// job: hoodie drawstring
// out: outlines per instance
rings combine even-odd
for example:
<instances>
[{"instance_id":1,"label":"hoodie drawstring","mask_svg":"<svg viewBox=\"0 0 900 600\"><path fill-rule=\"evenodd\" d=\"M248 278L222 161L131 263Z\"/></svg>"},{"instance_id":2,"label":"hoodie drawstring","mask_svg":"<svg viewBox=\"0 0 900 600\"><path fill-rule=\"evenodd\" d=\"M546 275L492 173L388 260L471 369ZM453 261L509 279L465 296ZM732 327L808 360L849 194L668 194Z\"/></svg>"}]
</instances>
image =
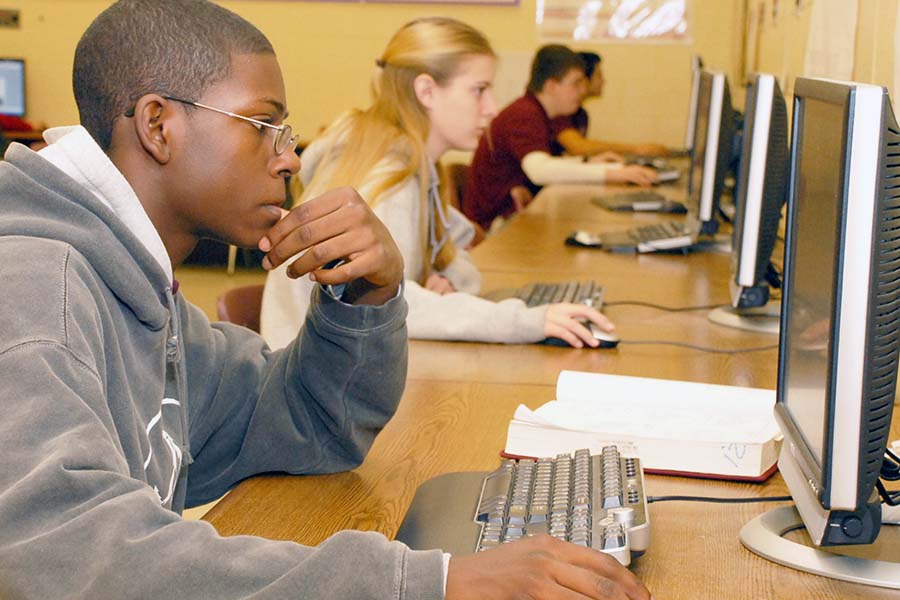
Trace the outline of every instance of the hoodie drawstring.
<instances>
[{"instance_id":1,"label":"hoodie drawstring","mask_svg":"<svg viewBox=\"0 0 900 600\"><path fill-rule=\"evenodd\" d=\"M181 402L179 408L181 421L182 437L181 445L182 455L182 466L193 464L193 458L190 449L189 434L186 410L187 390L184 386L186 375L183 371L185 367L184 363L181 359L180 328L180 321L172 287L165 287L165 293L170 315L168 336L166 340L166 361L172 366L178 395Z\"/></svg>"}]
</instances>

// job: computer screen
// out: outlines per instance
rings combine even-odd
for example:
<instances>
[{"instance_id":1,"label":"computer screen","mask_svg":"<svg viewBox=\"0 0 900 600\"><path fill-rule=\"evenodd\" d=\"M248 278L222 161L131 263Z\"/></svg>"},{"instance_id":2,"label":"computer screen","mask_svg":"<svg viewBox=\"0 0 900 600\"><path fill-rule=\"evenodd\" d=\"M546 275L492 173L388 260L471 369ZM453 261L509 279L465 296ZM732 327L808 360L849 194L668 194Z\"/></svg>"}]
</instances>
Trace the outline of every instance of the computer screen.
<instances>
[{"instance_id":1,"label":"computer screen","mask_svg":"<svg viewBox=\"0 0 900 600\"><path fill-rule=\"evenodd\" d=\"M24 117L26 108L25 83L25 69L24 60L18 59L0 58L0 114Z\"/></svg>"},{"instance_id":2,"label":"computer screen","mask_svg":"<svg viewBox=\"0 0 900 600\"><path fill-rule=\"evenodd\" d=\"M732 105L727 79L723 73L701 71L698 92L695 131L688 186L688 213L699 221L701 233L714 234L718 229L718 205L723 189L726 174L730 166L734 151L735 115Z\"/></svg>"},{"instance_id":3,"label":"computer screen","mask_svg":"<svg viewBox=\"0 0 900 600\"><path fill-rule=\"evenodd\" d=\"M693 149L695 131L697 102L698 98L700 75L703 65L701 58L697 55L691 56L691 89L689 101L688 116L684 145L685 150L689 152Z\"/></svg>"},{"instance_id":4,"label":"computer screen","mask_svg":"<svg viewBox=\"0 0 900 600\"><path fill-rule=\"evenodd\" d=\"M777 238L782 206L786 202L789 161L786 103L777 81L771 74L757 74L751 78L746 91L745 115L735 196L735 207L730 279L731 307L710 315L711 319L719 323L744 329L777 333L780 319L780 306L778 302L769 303L770 285L781 285L777 272L771 261Z\"/></svg>"},{"instance_id":5,"label":"computer screen","mask_svg":"<svg viewBox=\"0 0 900 600\"><path fill-rule=\"evenodd\" d=\"M778 466L809 536L817 547L873 543L881 527L881 500L877 487L888 440L896 385L900 331L900 229L895 225L900 214L900 194L893 183L900 174L900 136L886 90L878 86L799 78L795 85L785 274L775 415L784 437ZM900 587L900 568L879 566L880 561L825 552L780 539L779 534L789 530L777 514L786 515L784 508L773 510L745 526L740 538L750 549L776 562L833 577L888 587Z\"/></svg>"}]
</instances>

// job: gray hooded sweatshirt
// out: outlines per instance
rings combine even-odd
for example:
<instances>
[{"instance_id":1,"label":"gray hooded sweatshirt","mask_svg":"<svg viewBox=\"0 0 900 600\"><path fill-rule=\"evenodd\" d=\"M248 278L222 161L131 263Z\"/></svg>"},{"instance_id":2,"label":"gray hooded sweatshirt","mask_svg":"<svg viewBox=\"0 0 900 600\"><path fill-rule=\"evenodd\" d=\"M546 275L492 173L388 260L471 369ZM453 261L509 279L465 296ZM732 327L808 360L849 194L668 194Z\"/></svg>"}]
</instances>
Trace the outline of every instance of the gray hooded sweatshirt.
<instances>
[{"instance_id":1,"label":"gray hooded sweatshirt","mask_svg":"<svg viewBox=\"0 0 900 600\"><path fill-rule=\"evenodd\" d=\"M442 556L439 551L417 552L375 533L341 532L316 548L246 536L221 538L207 522L181 520L181 509L212 500L246 477L261 472L330 473L359 465L376 435L393 414L403 390L406 366L405 304L401 296L379 307L347 306L317 288L306 324L296 341L280 352L271 352L258 335L228 323L213 323L175 291L163 268L115 214L86 189L32 151L13 144L0 166L0 563L0 598L399 598L442 598Z\"/></svg>"}]
</instances>

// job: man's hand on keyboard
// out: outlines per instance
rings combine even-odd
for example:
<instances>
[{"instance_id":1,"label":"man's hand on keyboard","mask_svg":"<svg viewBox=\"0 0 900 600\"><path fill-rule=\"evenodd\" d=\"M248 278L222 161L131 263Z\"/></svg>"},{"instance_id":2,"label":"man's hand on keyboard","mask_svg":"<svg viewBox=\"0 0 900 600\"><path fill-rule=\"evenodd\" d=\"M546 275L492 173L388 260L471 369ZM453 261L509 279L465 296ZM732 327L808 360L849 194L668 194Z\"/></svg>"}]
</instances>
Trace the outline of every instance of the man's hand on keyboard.
<instances>
[{"instance_id":1,"label":"man's hand on keyboard","mask_svg":"<svg viewBox=\"0 0 900 600\"><path fill-rule=\"evenodd\" d=\"M651 168L635 165L627 165L616 168L609 168L606 173L606 181L609 183L630 183L644 186L648 186L659 183L659 178L655 170Z\"/></svg>"},{"instance_id":2,"label":"man's hand on keyboard","mask_svg":"<svg viewBox=\"0 0 900 600\"><path fill-rule=\"evenodd\" d=\"M535 600L582 597L595 599L646 600L650 598L649 592L635 576L612 556L596 550L579 546L543 535L524 539L471 555L453 556L450 561L446 591L446 600L494 600L530 598Z\"/></svg>"},{"instance_id":3,"label":"man's hand on keyboard","mask_svg":"<svg viewBox=\"0 0 900 600\"><path fill-rule=\"evenodd\" d=\"M546 338L559 338L577 348L581 348L585 346L596 347L599 343L584 322L590 320L603 330L609 332L613 331L615 327L604 315L597 310L584 304L568 303L549 304L545 318L544 333Z\"/></svg>"}]
</instances>

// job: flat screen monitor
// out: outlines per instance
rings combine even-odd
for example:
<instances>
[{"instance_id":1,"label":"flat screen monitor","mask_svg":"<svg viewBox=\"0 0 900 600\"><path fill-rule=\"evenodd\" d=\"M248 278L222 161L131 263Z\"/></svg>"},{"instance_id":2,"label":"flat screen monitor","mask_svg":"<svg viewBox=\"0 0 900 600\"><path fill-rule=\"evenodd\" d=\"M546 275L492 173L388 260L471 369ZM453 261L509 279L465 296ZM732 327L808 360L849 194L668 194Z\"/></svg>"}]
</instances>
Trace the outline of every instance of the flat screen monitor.
<instances>
[{"instance_id":1,"label":"flat screen monitor","mask_svg":"<svg viewBox=\"0 0 900 600\"><path fill-rule=\"evenodd\" d=\"M725 177L732 161L735 129L735 115L731 102L731 96L726 76L720 72L701 71L698 92L695 131L688 186L688 213L699 221L700 233L713 235L718 229L718 204L723 190Z\"/></svg>"},{"instance_id":2,"label":"flat screen monitor","mask_svg":"<svg viewBox=\"0 0 900 600\"><path fill-rule=\"evenodd\" d=\"M782 207L786 201L789 160L788 153L788 131L786 103L777 81L771 74L755 74L747 85L744 123L735 196L735 207L730 277L731 306L717 309L710 313L710 319L721 324L743 329L778 334L780 318L780 302L769 302L771 285L781 285L777 272L771 261L776 242Z\"/></svg>"},{"instance_id":3,"label":"flat screen monitor","mask_svg":"<svg viewBox=\"0 0 900 600\"><path fill-rule=\"evenodd\" d=\"M691 88L689 101L688 116L684 145L685 150L689 152L693 149L696 120L696 113L699 89L700 75L703 65L701 58L697 55L693 55L691 59Z\"/></svg>"},{"instance_id":4,"label":"flat screen monitor","mask_svg":"<svg viewBox=\"0 0 900 600\"><path fill-rule=\"evenodd\" d=\"M900 137L886 90L879 86L800 78L795 86L783 297L775 416L785 437L778 463L800 518L815 546L868 544L875 540L881 526L881 503L877 486L888 439L896 385L900 323L900 192L894 183L900 175ZM833 577L900 588L900 564L843 556L805 547L785 552L774 534L785 529L776 517L786 509L775 509L758 520L771 535L759 537L741 531L742 540L752 550L783 564Z\"/></svg>"},{"instance_id":5,"label":"flat screen monitor","mask_svg":"<svg viewBox=\"0 0 900 600\"><path fill-rule=\"evenodd\" d=\"M18 59L0 58L0 114L24 117L26 109L25 94L25 69L24 60Z\"/></svg>"}]
</instances>

